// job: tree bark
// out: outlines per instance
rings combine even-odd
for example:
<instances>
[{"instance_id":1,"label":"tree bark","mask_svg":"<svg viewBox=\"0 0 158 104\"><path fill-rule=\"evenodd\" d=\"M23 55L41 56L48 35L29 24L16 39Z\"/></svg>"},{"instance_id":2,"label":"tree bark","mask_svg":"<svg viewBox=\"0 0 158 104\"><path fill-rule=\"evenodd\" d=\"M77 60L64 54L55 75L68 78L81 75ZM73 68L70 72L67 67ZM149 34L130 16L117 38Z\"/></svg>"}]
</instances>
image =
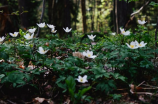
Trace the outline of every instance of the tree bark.
<instances>
[{"instance_id":1,"label":"tree bark","mask_svg":"<svg viewBox=\"0 0 158 104\"><path fill-rule=\"evenodd\" d=\"M86 13L85 0L81 0L81 7L82 15L83 27L83 33L86 33L87 31L86 18Z\"/></svg>"}]
</instances>

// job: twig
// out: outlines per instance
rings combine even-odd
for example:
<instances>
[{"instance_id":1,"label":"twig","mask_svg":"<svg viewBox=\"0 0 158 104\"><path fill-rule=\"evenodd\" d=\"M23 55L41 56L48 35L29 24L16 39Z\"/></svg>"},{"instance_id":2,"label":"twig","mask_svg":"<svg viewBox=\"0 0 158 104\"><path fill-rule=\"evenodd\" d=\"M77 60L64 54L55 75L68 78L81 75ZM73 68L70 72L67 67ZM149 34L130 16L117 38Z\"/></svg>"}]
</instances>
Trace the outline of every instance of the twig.
<instances>
[{"instance_id":1,"label":"twig","mask_svg":"<svg viewBox=\"0 0 158 104\"><path fill-rule=\"evenodd\" d=\"M140 12L145 6L149 4L151 0L148 1L137 11L131 14L131 16L132 16Z\"/></svg>"},{"instance_id":2,"label":"twig","mask_svg":"<svg viewBox=\"0 0 158 104\"><path fill-rule=\"evenodd\" d=\"M53 97L56 98L58 96L59 92L58 90L58 93Z\"/></svg>"},{"instance_id":3,"label":"twig","mask_svg":"<svg viewBox=\"0 0 158 104\"><path fill-rule=\"evenodd\" d=\"M151 95L155 95L153 93L147 92L134 92L131 90L129 91L133 94L142 94Z\"/></svg>"},{"instance_id":4,"label":"twig","mask_svg":"<svg viewBox=\"0 0 158 104\"><path fill-rule=\"evenodd\" d=\"M141 85L153 87L155 88L158 88L158 87L145 84L143 84Z\"/></svg>"},{"instance_id":5,"label":"twig","mask_svg":"<svg viewBox=\"0 0 158 104\"><path fill-rule=\"evenodd\" d=\"M144 83L146 81L144 81L137 86L138 87Z\"/></svg>"},{"instance_id":6,"label":"twig","mask_svg":"<svg viewBox=\"0 0 158 104\"><path fill-rule=\"evenodd\" d=\"M14 104L18 104L16 103L15 103L9 100L7 100L9 103Z\"/></svg>"}]
</instances>

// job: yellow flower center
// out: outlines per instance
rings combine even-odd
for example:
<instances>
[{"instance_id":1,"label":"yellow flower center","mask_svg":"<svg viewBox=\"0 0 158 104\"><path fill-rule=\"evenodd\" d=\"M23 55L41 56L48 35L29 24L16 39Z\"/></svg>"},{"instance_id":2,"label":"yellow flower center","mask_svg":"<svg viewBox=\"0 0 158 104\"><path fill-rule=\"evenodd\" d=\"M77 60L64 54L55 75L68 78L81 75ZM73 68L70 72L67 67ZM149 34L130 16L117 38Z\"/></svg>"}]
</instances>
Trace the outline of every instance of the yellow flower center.
<instances>
[{"instance_id":1,"label":"yellow flower center","mask_svg":"<svg viewBox=\"0 0 158 104\"><path fill-rule=\"evenodd\" d=\"M86 55L89 57L91 57L91 54Z\"/></svg>"},{"instance_id":2,"label":"yellow flower center","mask_svg":"<svg viewBox=\"0 0 158 104\"><path fill-rule=\"evenodd\" d=\"M55 32L53 29L52 32Z\"/></svg>"},{"instance_id":3,"label":"yellow flower center","mask_svg":"<svg viewBox=\"0 0 158 104\"><path fill-rule=\"evenodd\" d=\"M28 36L29 40L31 37L32 36Z\"/></svg>"},{"instance_id":4,"label":"yellow flower center","mask_svg":"<svg viewBox=\"0 0 158 104\"><path fill-rule=\"evenodd\" d=\"M2 41L1 37L0 40L1 41Z\"/></svg>"},{"instance_id":5,"label":"yellow flower center","mask_svg":"<svg viewBox=\"0 0 158 104\"><path fill-rule=\"evenodd\" d=\"M131 48L134 48L134 45L130 45Z\"/></svg>"},{"instance_id":6,"label":"yellow flower center","mask_svg":"<svg viewBox=\"0 0 158 104\"><path fill-rule=\"evenodd\" d=\"M141 46L141 44L138 45Z\"/></svg>"},{"instance_id":7,"label":"yellow flower center","mask_svg":"<svg viewBox=\"0 0 158 104\"><path fill-rule=\"evenodd\" d=\"M83 78L82 79L81 77L80 82L83 82Z\"/></svg>"},{"instance_id":8,"label":"yellow flower center","mask_svg":"<svg viewBox=\"0 0 158 104\"><path fill-rule=\"evenodd\" d=\"M122 33L125 33L125 31L122 31Z\"/></svg>"},{"instance_id":9,"label":"yellow flower center","mask_svg":"<svg viewBox=\"0 0 158 104\"><path fill-rule=\"evenodd\" d=\"M16 36L16 34L13 34L13 36Z\"/></svg>"},{"instance_id":10,"label":"yellow flower center","mask_svg":"<svg viewBox=\"0 0 158 104\"><path fill-rule=\"evenodd\" d=\"M42 50L43 53L46 51Z\"/></svg>"}]
</instances>

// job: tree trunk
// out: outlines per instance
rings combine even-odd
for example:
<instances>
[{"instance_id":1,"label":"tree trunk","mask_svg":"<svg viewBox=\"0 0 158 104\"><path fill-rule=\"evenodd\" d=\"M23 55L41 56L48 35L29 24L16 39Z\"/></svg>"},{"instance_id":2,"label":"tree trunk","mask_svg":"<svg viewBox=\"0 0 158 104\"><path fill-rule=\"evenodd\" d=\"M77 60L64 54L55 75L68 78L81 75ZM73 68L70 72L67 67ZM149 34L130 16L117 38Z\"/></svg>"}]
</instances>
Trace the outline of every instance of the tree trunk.
<instances>
[{"instance_id":1,"label":"tree trunk","mask_svg":"<svg viewBox=\"0 0 158 104\"><path fill-rule=\"evenodd\" d=\"M20 15L20 20L22 28L27 29L29 25L28 18L28 17L27 13L22 13L24 10L25 12L28 6L27 4L29 3L25 3L28 1L26 0L18 0L19 8L19 12L23 14Z\"/></svg>"},{"instance_id":2,"label":"tree trunk","mask_svg":"<svg viewBox=\"0 0 158 104\"><path fill-rule=\"evenodd\" d=\"M48 12L49 24L55 24L53 23L54 21L53 16L54 18L54 12L55 0L49 0L48 3Z\"/></svg>"},{"instance_id":3,"label":"tree trunk","mask_svg":"<svg viewBox=\"0 0 158 104\"><path fill-rule=\"evenodd\" d=\"M1 0L2 5L8 5L8 1L6 0Z\"/></svg>"},{"instance_id":4,"label":"tree trunk","mask_svg":"<svg viewBox=\"0 0 158 104\"><path fill-rule=\"evenodd\" d=\"M86 13L85 0L81 0L81 7L82 15L83 27L83 33L86 33L87 29L86 20Z\"/></svg>"},{"instance_id":5,"label":"tree trunk","mask_svg":"<svg viewBox=\"0 0 158 104\"><path fill-rule=\"evenodd\" d=\"M118 6L118 1L116 0L115 1L114 5L115 3L115 27L117 35L118 33L118 27L119 29L118 24L118 8L117 10Z\"/></svg>"},{"instance_id":6,"label":"tree trunk","mask_svg":"<svg viewBox=\"0 0 158 104\"><path fill-rule=\"evenodd\" d=\"M41 17L39 23L42 23L44 15L45 9L45 4L46 0L43 0L43 4ZM38 30L36 36L37 37L39 37L40 29L38 26Z\"/></svg>"},{"instance_id":7,"label":"tree trunk","mask_svg":"<svg viewBox=\"0 0 158 104\"><path fill-rule=\"evenodd\" d=\"M4 36L7 34L5 33L14 32L14 28L12 22L10 18L10 15L7 14L11 14L10 13L8 9L8 6L1 6L0 9L0 11L3 11L3 13L0 13L0 36Z\"/></svg>"},{"instance_id":8,"label":"tree trunk","mask_svg":"<svg viewBox=\"0 0 158 104\"><path fill-rule=\"evenodd\" d=\"M71 22L70 9L70 0L64 0L65 4L64 2L64 13L63 20L64 26L63 24L64 28L68 27L71 28ZM71 37L72 35L71 31L70 33L69 33Z\"/></svg>"}]
</instances>

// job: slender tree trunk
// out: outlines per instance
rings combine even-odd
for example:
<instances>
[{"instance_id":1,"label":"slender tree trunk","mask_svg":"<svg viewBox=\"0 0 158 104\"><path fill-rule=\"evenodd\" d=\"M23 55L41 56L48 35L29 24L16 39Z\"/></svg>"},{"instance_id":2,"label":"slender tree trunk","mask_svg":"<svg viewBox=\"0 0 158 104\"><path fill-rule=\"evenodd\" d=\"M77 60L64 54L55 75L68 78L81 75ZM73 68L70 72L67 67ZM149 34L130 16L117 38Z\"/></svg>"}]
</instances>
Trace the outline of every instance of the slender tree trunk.
<instances>
[{"instance_id":1,"label":"slender tree trunk","mask_svg":"<svg viewBox=\"0 0 158 104\"><path fill-rule=\"evenodd\" d=\"M55 5L55 0L49 0L48 3L48 9L49 7L48 12L49 24L55 24L53 23L54 21L54 5L55 7L54 3Z\"/></svg>"},{"instance_id":2,"label":"slender tree trunk","mask_svg":"<svg viewBox=\"0 0 158 104\"><path fill-rule=\"evenodd\" d=\"M77 21L75 21L75 29L74 27L75 31L77 28L77 24L76 26L77 22L76 24ZM75 0L76 5L78 6L78 0Z\"/></svg>"},{"instance_id":3,"label":"slender tree trunk","mask_svg":"<svg viewBox=\"0 0 158 104\"><path fill-rule=\"evenodd\" d=\"M71 22L70 9L70 1L68 0L64 0L65 4L64 2L65 5L63 6L65 7L64 10L64 15L63 19L64 21L63 20L64 25L62 26L71 28ZM70 34L71 37L72 35L72 33L68 33Z\"/></svg>"},{"instance_id":4,"label":"slender tree trunk","mask_svg":"<svg viewBox=\"0 0 158 104\"><path fill-rule=\"evenodd\" d=\"M52 19L51 21L52 15L52 11L53 13L52 8L52 4L53 0L48 0L48 19L50 20L48 20L51 25Z\"/></svg>"},{"instance_id":5,"label":"slender tree trunk","mask_svg":"<svg viewBox=\"0 0 158 104\"><path fill-rule=\"evenodd\" d=\"M23 14L20 15L20 19L21 25L24 29L27 29L29 26L28 17L27 13L24 13L21 12L26 11L27 6L28 7L27 3L28 5L27 0L18 0L19 8L20 13L21 13Z\"/></svg>"},{"instance_id":6,"label":"slender tree trunk","mask_svg":"<svg viewBox=\"0 0 158 104\"><path fill-rule=\"evenodd\" d=\"M117 0L115 0L115 19L116 31L117 35L118 33L118 18L117 5Z\"/></svg>"},{"instance_id":7,"label":"slender tree trunk","mask_svg":"<svg viewBox=\"0 0 158 104\"><path fill-rule=\"evenodd\" d=\"M83 27L83 33L86 33L87 31L86 18L86 13L85 0L81 0L81 7L82 15Z\"/></svg>"},{"instance_id":8,"label":"slender tree trunk","mask_svg":"<svg viewBox=\"0 0 158 104\"><path fill-rule=\"evenodd\" d=\"M113 20L114 30L112 30L116 32L116 28L115 15L115 0L113 0Z\"/></svg>"},{"instance_id":9,"label":"slender tree trunk","mask_svg":"<svg viewBox=\"0 0 158 104\"><path fill-rule=\"evenodd\" d=\"M157 24L155 34L155 41L157 41L157 36L158 24L158 17L157 19ZM155 46L157 49L157 42L155 42Z\"/></svg>"},{"instance_id":10,"label":"slender tree trunk","mask_svg":"<svg viewBox=\"0 0 158 104\"><path fill-rule=\"evenodd\" d=\"M43 19L45 10L45 4L46 0L43 0L43 2L42 12L41 16L39 24L40 23L44 20ZM38 30L36 36L37 37L39 37L40 29L38 26Z\"/></svg>"}]
</instances>

